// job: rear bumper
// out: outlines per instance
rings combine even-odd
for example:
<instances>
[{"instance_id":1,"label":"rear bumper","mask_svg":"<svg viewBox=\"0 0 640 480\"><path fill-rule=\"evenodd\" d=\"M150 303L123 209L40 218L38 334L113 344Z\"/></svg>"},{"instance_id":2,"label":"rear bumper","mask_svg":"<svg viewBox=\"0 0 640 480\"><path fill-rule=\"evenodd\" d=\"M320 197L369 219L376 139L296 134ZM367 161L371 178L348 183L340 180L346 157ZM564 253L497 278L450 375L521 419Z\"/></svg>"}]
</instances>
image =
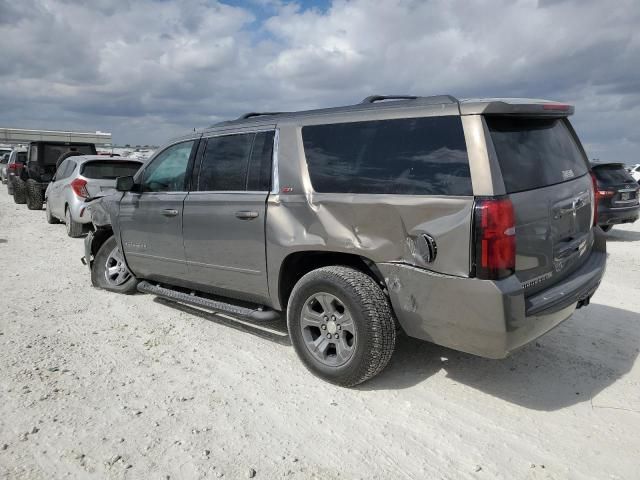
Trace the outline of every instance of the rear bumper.
<instances>
[{"instance_id":1,"label":"rear bumper","mask_svg":"<svg viewBox=\"0 0 640 480\"><path fill-rule=\"evenodd\" d=\"M608 207L603 207L598 204L598 225L612 225L635 222L639 218L640 212L640 205L636 205L629 207L614 208Z\"/></svg>"},{"instance_id":2,"label":"rear bumper","mask_svg":"<svg viewBox=\"0 0 640 480\"><path fill-rule=\"evenodd\" d=\"M419 268L403 264L383 263L377 265L385 277L394 312L406 333L410 336L469 353L489 358L504 358L514 351L539 337L570 317L576 308L587 303L599 285L605 270L606 258L606 248L603 234L599 233L589 257L579 269L561 282L533 296L526 298L523 290L515 275L500 281L491 281L438 275Z\"/></svg>"}]
</instances>

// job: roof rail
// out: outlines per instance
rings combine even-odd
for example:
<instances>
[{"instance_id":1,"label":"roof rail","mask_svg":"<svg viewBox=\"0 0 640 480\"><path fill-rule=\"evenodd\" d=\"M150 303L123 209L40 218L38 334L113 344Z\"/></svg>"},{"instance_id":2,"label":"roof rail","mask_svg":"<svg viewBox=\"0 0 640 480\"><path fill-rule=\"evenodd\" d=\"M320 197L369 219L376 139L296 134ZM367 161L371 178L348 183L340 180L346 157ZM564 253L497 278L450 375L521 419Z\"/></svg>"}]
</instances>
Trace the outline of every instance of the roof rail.
<instances>
[{"instance_id":1,"label":"roof rail","mask_svg":"<svg viewBox=\"0 0 640 480\"><path fill-rule=\"evenodd\" d=\"M448 100L448 103L458 103L458 99L450 95L442 95L425 97L421 97L409 95L373 95L367 97L360 102L362 104L372 104L379 101L390 100L407 100L430 99L436 101L440 103L444 103L443 100Z\"/></svg>"},{"instance_id":2,"label":"roof rail","mask_svg":"<svg viewBox=\"0 0 640 480\"><path fill-rule=\"evenodd\" d=\"M263 116L277 115L285 113L286 112L251 112L243 115L238 118L237 120L241 120L250 118L254 117Z\"/></svg>"}]
</instances>

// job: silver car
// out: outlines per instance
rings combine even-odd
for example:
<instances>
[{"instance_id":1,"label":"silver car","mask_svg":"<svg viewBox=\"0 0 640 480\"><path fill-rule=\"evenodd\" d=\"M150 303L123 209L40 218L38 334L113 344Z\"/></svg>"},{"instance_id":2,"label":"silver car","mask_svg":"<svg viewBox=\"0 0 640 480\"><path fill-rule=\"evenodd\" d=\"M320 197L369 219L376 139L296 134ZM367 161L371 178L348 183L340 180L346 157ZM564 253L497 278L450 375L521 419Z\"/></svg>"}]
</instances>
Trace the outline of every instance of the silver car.
<instances>
[{"instance_id":1,"label":"silver car","mask_svg":"<svg viewBox=\"0 0 640 480\"><path fill-rule=\"evenodd\" d=\"M53 224L62 221L66 224L67 233L71 237L79 237L84 233L85 225L91 222L90 216L85 207L85 200L98 194L102 191L115 189L117 177L134 175L143 164L140 160L135 159L94 155L68 157L64 160L58 168L52 181L45 192L47 222Z\"/></svg>"},{"instance_id":2,"label":"silver car","mask_svg":"<svg viewBox=\"0 0 640 480\"><path fill-rule=\"evenodd\" d=\"M2 184L6 184L7 182L7 166L11 152L4 152L6 151L0 149L0 180Z\"/></svg>"}]
</instances>

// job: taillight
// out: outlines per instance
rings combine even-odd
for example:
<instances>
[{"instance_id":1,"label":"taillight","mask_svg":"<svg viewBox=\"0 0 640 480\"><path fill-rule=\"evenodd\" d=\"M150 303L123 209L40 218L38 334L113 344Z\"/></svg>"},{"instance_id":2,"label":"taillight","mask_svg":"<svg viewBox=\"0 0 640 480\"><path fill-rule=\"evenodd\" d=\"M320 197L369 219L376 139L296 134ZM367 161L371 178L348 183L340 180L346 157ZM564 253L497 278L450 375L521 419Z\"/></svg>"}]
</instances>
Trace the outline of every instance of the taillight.
<instances>
[{"instance_id":1,"label":"taillight","mask_svg":"<svg viewBox=\"0 0 640 480\"><path fill-rule=\"evenodd\" d=\"M78 197L86 198L90 196L86 187L87 181L83 179L78 178L71 181L70 185L73 191Z\"/></svg>"},{"instance_id":2,"label":"taillight","mask_svg":"<svg viewBox=\"0 0 640 480\"><path fill-rule=\"evenodd\" d=\"M512 202L508 197L481 198L476 201L474 214L475 256L475 274L477 278L493 280L504 278L514 273L515 269L516 246L515 225L515 217Z\"/></svg>"},{"instance_id":3,"label":"taillight","mask_svg":"<svg viewBox=\"0 0 640 480\"><path fill-rule=\"evenodd\" d=\"M603 190L597 190L597 195L602 198L603 197L610 197L614 196L616 192L615 191Z\"/></svg>"},{"instance_id":4,"label":"taillight","mask_svg":"<svg viewBox=\"0 0 640 480\"><path fill-rule=\"evenodd\" d=\"M599 191L596 177L594 173L590 172L592 180L594 194L593 203L593 220L592 225L597 225L598 208L598 204L600 197L600 191Z\"/></svg>"},{"instance_id":5,"label":"taillight","mask_svg":"<svg viewBox=\"0 0 640 480\"><path fill-rule=\"evenodd\" d=\"M7 167L8 170L17 170L18 168L18 164L14 163L13 164L9 164Z\"/></svg>"}]
</instances>

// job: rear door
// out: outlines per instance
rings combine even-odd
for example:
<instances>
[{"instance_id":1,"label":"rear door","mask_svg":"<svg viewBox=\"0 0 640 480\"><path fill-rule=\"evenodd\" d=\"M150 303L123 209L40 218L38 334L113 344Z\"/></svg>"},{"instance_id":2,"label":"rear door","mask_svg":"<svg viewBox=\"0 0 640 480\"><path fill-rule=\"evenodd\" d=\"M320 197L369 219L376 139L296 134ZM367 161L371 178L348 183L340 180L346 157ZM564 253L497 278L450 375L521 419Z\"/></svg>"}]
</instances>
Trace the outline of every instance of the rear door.
<instances>
[{"instance_id":1,"label":"rear door","mask_svg":"<svg viewBox=\"0 0 640 480\"><path fill-rule=\"evenodd\" d=\"M194 174L193 187L185 200L183 234L190 281L206 290L232 292L247 296L246 292L250 292L251 300L268 299L265 245L265 225L266 201L270 187L272 152L274 137L274 131L266 131L212 137L207 139L203 154Z\"/></svg>"},{"instance_id":2,"label":"rear door","mask_svg":"<svg viewBox=\"0 0 640 480\"><path fill-rule=\"evenodd\" d=\"M118 217L122 246L129 266L136 275L145 278L171 281L184 278L187 272L182 237L182 221L183 205L187 192L186 182L189 163L197 140L190 140L171 145L155 157L143 172L140 192L127 192L122 198Z\"/></svg>"},{"instance_id":3,"label":"rear door","mask_svg":"<svg viewBox=\"0 0 640 480\"><path fill-rule=\"evenodd\" d=\"M516 274L527 293L534 293L563 279L580 266L588 256L593 242L593 188L587 160L576 136L566 118L533 118L497 116L485 116L501 170L506 192L513 202L516 219Z\"/></svg>"}]
</instances>

